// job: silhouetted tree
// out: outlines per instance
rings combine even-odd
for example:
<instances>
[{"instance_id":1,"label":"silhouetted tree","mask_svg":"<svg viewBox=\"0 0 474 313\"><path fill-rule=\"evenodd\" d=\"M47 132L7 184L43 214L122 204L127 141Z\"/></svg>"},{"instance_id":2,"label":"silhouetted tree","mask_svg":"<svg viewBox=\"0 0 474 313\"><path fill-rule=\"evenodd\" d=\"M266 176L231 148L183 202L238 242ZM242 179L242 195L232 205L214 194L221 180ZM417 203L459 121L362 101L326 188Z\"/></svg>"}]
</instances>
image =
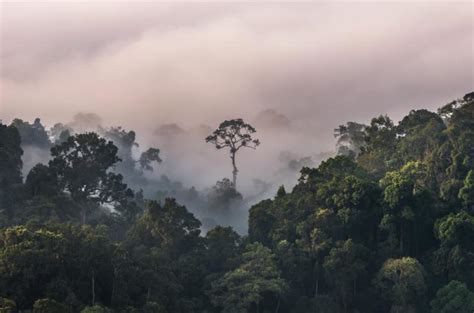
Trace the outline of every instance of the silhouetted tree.
<instances>
[{"instance_id":1,"label":"silhouetted tree","mask_svg":"<svg viewBox=\"0 0 474 313\"><path fill-rule=\"evenodd\" d=\"M256 132L255 128L249 124L245 123L242 119L233 119L222 122L216 130L212 134L205 138L206 142L214 144L217 149L230 148L230 157L232 161L233 171L233 183L235 189L236 187L238 169L236 165L236 154L242 147L255 149L261 142L257 139L252 138L252 134Z\"/></svg>"},{"instance_id":2,"label":"silhouetted tree","mask_svg":"<svg viewBox=\"0 0 474 313\"><path fill-rule=\"evenodd\" d=\"M354 122L349 122L345 125L340 125L338 128L334 129L334 136L338 139L336 146L338 150L338 154L347 155L353 154L358 155L361 151L361 150L365 145L365 141L366 133L365 131L366 125Z\"/></svg>"},{"instance_id":3,"label":"silhouetted tree","mask_svg":"<svg viewBox=\"0 0 474 313\"><path fill-rule=\"evenodd\" d=\"M14 119L11 125L16 127L20 134L22 146L29 145L35 146L39 148L46 149L50 147L51 143L49 139L46 131L39 118L36 118L32 124L31 124L20 119Z\"/></svg>"},{"instance_id":4,"label":"silhouetted tree","mask_svg":"<svg viewBox=\"0 0 474 313\"><path fill-rule=\"evenodd\" d=\"M67 141L51 149L53 159L49 162L49 166L53 172L57 177L59 186L61 189L70 193L73 200L82 206L82 218L84 223L86 220L86 215L91 206L99 204L118 202L133 194L122 181L122 175L107 171L121 160L117 157L117 147L110 141L108 142L94 133L86 133L69 137Z\"/></svg>"},{"instance_id":5,"label":"silhouetted tree","mask_svg":"<svg viewBox=\"0 0 474 313\"><path fill-rule=\"evenodd\" d=\"M140 155L139 163L142 169L148 170L149 171L153 171L153 166L152 168L151 163L155 161L156 162L161 164L162 160L160 157L160 150L156 148L150 148L144 152Z\"/></svg>"},{"instance_id":6,"label":"silhouetted tree","mask_svg":"<svg viewBox=\"0 0 474 313\"><path fill-rule=\"evenodd\" d=\"M22 175L21 170L23 165L22 160L23 151L21 147L21 139L18 130L13 126L7 126L0 123L0 212L5 209L11 213L11 207L14 201L14 197L13 197L15 186L22 184Z\"/></svg>"}]
</instances>

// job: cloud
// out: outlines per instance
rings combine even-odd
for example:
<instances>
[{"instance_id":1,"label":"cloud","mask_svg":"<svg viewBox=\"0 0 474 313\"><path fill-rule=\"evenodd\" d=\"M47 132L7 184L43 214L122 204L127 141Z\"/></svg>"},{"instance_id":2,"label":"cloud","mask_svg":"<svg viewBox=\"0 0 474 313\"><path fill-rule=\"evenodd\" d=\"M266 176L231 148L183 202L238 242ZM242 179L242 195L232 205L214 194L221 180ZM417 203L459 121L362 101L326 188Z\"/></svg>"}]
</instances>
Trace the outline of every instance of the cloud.
<instances>
[{"instance_id":1,"label":"cloud","mask_svg":"<svg viewBox=\"0 0 474 313\"><path fill-rule=\"evenodd\" d=\"M473 87L473 14L470 2L441 3L417 2L386 3L368 2L303 2L293 3L243 2L197 3L111 2L104 1L97 3L2 3L1 42L1 118L7 120L16 117L31 119L37 116L51 124L58 121L69 121L77 112L93 112L99 114L107 125L120 125L151 134L159 125L174 123L188 129L204 124L216 127L222 119L240 117L254 121L258 112L272 109L291 120L291 131L285 136L274 136L271 130L262 130L261 152L249 152L243 160L243 165L260 164L262 170L270 170L269 156L277 160L279 150L294 150L301 155L309 155L331 149L334 144L332 128L349 120L366 122L373 116L389 112L397 119L414 107L436 108L451 99L462 95ZM218 160L200 155L200 163L225 164L227 155ZM189 167L205 176L201 164L188 164L185 156L179 166ZM222 174L218 171L211 172L212 180Z\"/></svg>"}]
</instances>

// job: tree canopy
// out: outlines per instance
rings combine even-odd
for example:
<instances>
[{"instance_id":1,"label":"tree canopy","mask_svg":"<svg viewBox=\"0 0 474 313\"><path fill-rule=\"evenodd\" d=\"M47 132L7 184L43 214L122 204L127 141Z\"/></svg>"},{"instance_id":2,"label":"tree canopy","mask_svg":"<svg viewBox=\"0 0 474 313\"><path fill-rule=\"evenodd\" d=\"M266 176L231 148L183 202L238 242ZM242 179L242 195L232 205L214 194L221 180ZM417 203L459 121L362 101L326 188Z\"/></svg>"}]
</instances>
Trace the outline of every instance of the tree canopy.
<instances>
[{"instance_id":1,"label":"tree canopy","mask_svg":"<svg viewBox=\"0 0 474 313\"><path fill-rule=\"evenodd\" d=\"M436 112L412 110L397 124L384 114L374 118L367 124L348 122L335 130L337 141L335 155L316 166L311 162L293 162L302 170L293 187L279 183L273 197L252 204L248 212L248 232L239 233L228 225L219 225L236 208L249 203L247 195L236 190L236 153L243 147L256 147L260 142L253 138L256 129L240 119L225 121L206 140L220 149L229 149L234 167L234 181L224 178L203 192L167 176L149 178L153 162L162 163L160 148L138 149L135 131L121 128L100 128L96 117L84 115L72 124L57 124L48 132L38 119L32 123L16 120L9 126L0 123L0 312L56 312L233 313L310 313L437 313L472 312L474 308L474 109L474 97L471 93L442 107ZM22 166L32 150L44 145L42 151L50 150L49 160L26 168ZM92 125L99 131L80 133L80 129Z\"/></svg>"}]
</instances>

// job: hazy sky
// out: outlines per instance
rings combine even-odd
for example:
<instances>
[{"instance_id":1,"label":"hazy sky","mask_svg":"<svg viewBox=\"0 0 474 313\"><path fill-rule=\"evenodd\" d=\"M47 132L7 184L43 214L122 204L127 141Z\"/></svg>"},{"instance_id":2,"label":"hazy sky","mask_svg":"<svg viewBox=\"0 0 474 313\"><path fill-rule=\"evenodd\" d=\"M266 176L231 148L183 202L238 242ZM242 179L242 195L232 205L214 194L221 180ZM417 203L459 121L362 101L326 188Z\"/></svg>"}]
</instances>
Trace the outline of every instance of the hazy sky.
<instances>
[{"instance_id":1,"label":"hazy sky","mask_svg":"<svg viewBox=\"0 0 474 313\"><path fill-rule=\"evenodd\" d=\"M376 114L391 113L397 116L414 107L434 108L473 89L473 15L472 2L306 2L208 2L168 3L109 1L87 2L62 1L50 2L2 2L1 17L1 117L6 120L15 116L30 118L38 116L49 122L67 118L80 111L94 111L110 122L132 125L152 125L173 121L190 125L202 123L216 124L221 118L239 116L253 118L258 111L273 108L315 131L328 129L328 135L334 126L349 119L365 120Z\"/></svg>"},{"instance_id":2,"label":"hazy sky","mask_svg":"<svg viewBox=\"0 0 474 313\"><path fill-rule=\"evenodd\" d=\"M276 160L278 152L287 149L308 154L326 151L334 146L332 131L336 126L350 120L368 122L371 117L387 113L397 121L412 108L436 108L473 89L473 25L474 15L473 2L358 1L292 2L245 1L193 2L84 1L22 2L1 3L1 79L0 118L7 122L15 116L30 120L38 116L48 124L60 121L67 122L79 111L99 113L107 125L122 125L129 129L152 130L161 124L175 122L188 129L203 123L215 127L222 119L240 117L253 121L258 113L266 109L273 109L291 119L291 134L270 137L268 129L259 152L247 154L247 162L269 166L269 156ZM217 161L203 154L201 162L211 162L207 166L186 160L173 168L193 167L193 178L207 177L211 181L222 175L222 170L210 176L209 170ZM221 154L221 164L228 165L227 155ZM200 150L209 149L198 137Z\"/></svg>"}]
</instances>

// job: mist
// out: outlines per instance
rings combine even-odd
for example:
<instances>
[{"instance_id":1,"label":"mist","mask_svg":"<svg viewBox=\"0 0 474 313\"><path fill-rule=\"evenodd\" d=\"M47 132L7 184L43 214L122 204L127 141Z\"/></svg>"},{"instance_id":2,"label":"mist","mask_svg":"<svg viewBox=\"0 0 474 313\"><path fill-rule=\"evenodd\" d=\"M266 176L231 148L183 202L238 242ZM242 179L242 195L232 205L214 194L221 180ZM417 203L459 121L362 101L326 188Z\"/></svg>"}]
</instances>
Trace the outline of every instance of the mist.
<instances>
[{"instance_id":1,"label":"mist","mask_svg":"<svg viewBox=\"0 0 474 313\"><path fill-rule=\"evenodd\" d=\"M434 109L473 88L473 19L472 2L404 2L264 3L234 2L230 3L76 2L1 3L1 70L0 119L7 123L17 117L30 121L39 116L48 129L58 122L70 124L76 131L89 129L99 125L103 127L121 126L137 132L137 154L148 146L160 148L163 161L148 175L151 180L164 176L199 190L211 188L220 178L231 177L231 165L228 153L205 143L204 138L225 119L242 118L257 128L256 136L262 143L257 150L243 150L238 153L239 180L238 188L245 198L243 212L254 202L273 195L282 183L289 188L296 183L299 169L289 167L289 162L306 158L314 164L335 153L334 128L348 121L368 123L373 115L388 114L396 121L409 109L420 108ZM98 118L89 125L74 124L74 116L79 112L96 114ZM28 153L27 168L43 156L38 153Z\"/></svg>"}]
</instances>

